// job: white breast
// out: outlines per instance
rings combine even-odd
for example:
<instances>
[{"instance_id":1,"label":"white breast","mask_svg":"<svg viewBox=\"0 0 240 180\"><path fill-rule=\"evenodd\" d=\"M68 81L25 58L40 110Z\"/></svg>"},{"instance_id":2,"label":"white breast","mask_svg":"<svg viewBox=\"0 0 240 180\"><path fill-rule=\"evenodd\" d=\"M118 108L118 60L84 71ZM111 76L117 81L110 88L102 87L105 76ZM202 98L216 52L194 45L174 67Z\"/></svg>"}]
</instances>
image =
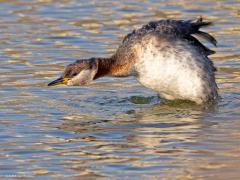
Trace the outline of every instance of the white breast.
<instances>
[{"instance_id":1,"label":"white breast","mask_svg":"<svg viewBox=\"0 0 240 180\"><path fill-rule=\"evenodd\" d=\"M209 59L196 50L194 47L181 40L177 40L174 42L170 42L165 40L159 41L159 38L154 36L148 36L143 40L141 44L137 61L135 65L135 68L138 74L138 79L141 84L156 91L164 98L172 100L175 99L182 99L194 101L199 104L201 104L217 97L217 88L212 70L210 64Z\"/></svg>"}]
</instances>

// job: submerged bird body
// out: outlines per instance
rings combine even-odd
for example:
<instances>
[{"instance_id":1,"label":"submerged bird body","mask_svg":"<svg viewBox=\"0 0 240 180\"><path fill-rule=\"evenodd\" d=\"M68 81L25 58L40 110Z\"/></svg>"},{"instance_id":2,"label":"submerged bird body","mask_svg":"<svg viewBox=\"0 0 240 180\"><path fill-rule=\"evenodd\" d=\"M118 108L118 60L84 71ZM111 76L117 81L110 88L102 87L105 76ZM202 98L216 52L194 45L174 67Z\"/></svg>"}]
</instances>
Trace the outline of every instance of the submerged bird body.
<instances>
[{"instance_id":1,"label":"submerged bird body","mask_svg":"<svg viewBox=\"0 0 240 180\"><path fill-rule=\"evenodd\" d=\"M155 36L153 35L149 35L145 37L146 39L140 49L139 56L134 66L136 70L137 74L137 78L141 84L158 92L163 98L171 100L177 99L190 100L200 104L213 100L217 97L217 87L214 78L213 68L207 57L203 55L198 51L190 45L184 41Z\"/></svg>"},{"instance_id":2,"label":"submerged bird body","mask_svg":"<svg viewBox=\"0 0 240 180\"><path fill-rule=\"evenodd\" d=\"M109 58L93 58L85 60L79 60L74 63L69 65L61 78L48 85L54 85L65 80L65 84L72 85L81 85L88 84L92 80L100 77L109 75L114 76L127 76L132 75L136 76L139 82L146 87L158 92L162 98L171 100L178 99L194 101L198 104L203 104L216 100L218 95L214 74L215 69L212 62L207 56L215 52L202 45L192 34L199 35L215 45L216 45L216 40L208 34L199 30L200 28L212 24L209 22L203 22L201 18L195 22L191 21L165 20L151 22L139 29L134 31L126 36L114 55Z\"/></svg>"}]
</instances>

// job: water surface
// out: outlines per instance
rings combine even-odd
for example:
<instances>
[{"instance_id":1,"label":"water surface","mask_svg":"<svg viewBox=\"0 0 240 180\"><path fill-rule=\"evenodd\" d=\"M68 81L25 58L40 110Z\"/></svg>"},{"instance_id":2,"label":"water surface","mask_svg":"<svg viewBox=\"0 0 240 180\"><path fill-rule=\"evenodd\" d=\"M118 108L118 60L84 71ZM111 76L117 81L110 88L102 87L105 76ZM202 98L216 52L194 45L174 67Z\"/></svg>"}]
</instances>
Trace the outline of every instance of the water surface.
<instances>
[{"instance_id":1,"label":"water surface","mask_svg":"<svg viewBox=\"0 0 240 180\"><path fill-rule=\"evenodd\" d=\"M0 120L0 177L36 177L41 178L52 177L65 178L69 177L84 178L148 179L152 178L179 179L238 179L240 175L239 171L240 161L240 77L240 25L240 0L216 1L205 0L197 2L192 0L186 1L173 1L137 0L133 2L125 1L116 1L38 0L31 1L23 0L0 0L0 7ZM95 56L109 56L115 51L124 35L136 28L149 21L164 18L189 19L201 16L208 20L214 21L216 25L206 29L219 40L218 47L211 47L218 52L211 57L218 69L216 76L221 99L217 105L209 109L203 109L192 104L163 102L158 97L156 93L144 88L132 77L120 79L107 77L98 80L88 86L82 87L69 87L61 86L50 88L45 85L60 75L65 65L70 63L79 58L87 58Z\"/></svg>"}]
</instances>

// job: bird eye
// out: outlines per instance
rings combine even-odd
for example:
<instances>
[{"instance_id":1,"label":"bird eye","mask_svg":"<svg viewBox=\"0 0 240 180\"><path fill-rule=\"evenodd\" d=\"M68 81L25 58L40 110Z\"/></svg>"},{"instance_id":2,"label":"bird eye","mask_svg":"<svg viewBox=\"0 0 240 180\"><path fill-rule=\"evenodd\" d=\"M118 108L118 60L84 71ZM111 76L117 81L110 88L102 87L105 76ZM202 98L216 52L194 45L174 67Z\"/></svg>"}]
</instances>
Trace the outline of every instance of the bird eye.
<instances>
[{"instance_id":1,"label":"bird eye","mask_svg":"<svg viewBox=\"0 0 240 180\"><path fill-rule=\"evenodd\" d=\"M73 76L76 76L77 74L78 73L73 73Z\"/></svg>"}]
</instances>

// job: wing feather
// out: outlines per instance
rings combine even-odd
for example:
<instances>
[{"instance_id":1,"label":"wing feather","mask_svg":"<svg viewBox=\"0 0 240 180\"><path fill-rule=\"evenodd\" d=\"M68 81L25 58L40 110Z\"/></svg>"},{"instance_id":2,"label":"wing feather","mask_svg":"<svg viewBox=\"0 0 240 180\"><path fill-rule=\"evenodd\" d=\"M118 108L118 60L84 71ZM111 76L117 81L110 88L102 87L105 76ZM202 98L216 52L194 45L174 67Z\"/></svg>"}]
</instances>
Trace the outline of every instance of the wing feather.
<instances>
[{"instance_id":1,"label":"wing feather","mask_svg":"<svg viewBox=\"0 0 240 180\"><path fill-rule=\"evenodd\" d=\"M212 22L205 21L204 22L202 18L200 18L196 20L186 20L188 21L180 20L171 20L169 19L165 20L153 21L143 26L139 29L127 34L123 40L122 45L127 44L140 39L145 35L152 32L156 32L160 34L160 35L176 37L177 38L181 38L186 40L190 40L197 48L199 48L204 51L206 55L209 55L214 53L214 51L212 51L191 35L195 35L200 37L204 39L215 46L216 46L217 42L215 38L211 35L208 33L198 30L200 29L207 26L212 25Z\"/></svg>"}]
</instances>

